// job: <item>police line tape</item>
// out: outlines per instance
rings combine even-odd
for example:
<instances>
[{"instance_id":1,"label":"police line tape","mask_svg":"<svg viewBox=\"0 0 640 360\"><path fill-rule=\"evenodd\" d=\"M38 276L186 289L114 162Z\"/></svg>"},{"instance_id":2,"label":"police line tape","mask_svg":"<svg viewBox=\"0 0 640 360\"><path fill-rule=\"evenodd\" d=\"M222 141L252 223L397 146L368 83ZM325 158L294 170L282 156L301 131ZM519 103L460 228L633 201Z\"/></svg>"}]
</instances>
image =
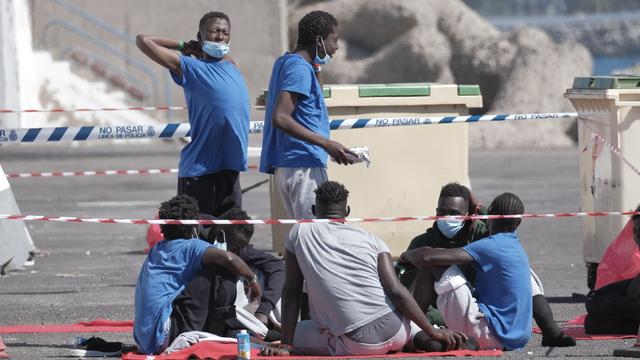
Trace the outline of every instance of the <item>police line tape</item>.
<instances>
[{"instance_id":1,"label":"police line tape","mask_svg":"<svg viewBox=\"0 0 640 360\"><path fill-rule=\"evenodd\" d=\"M159 168L155 169L143 169L121 170L102 170L80 171L56 172L37 172L15 173L4 174L8 178L25 178L48 177L64 177L87 176L102 176L125 175L152 175L159 174L178 173L178 168ZM247 168L251 170L259 169L257 165L249 165Z\"/></svg>"},{"instance_id":2,"label":"police line tape","mask_svg":"<svg viewBox=\"0 0 640 360\"><path fill-rule=\"evenodd\" d=\"M159 139L186 137L190 135L190 123L173 123L162 125L121 125L70 127L30 128L0 129L0 143L29 143L73 141L108 140L117 139ZM472 115L460 116L428 117L367 118L361 119L357 118L335 119L330 121L330 130L389 127L427 125L440 124L490 122L521 120L550 119L577 119L577 113L539 113L535 114ZM254 134L262 133L264 129L264 121L251 121L249 128L249 133Z\"/></svg>"},{"instance_id":3,"label":"police line tape","mask_svg":"<svg viewBox=\"0 0 640 360\"><path fill-rule=\"evenodd\" d=\"M267 219L245 220L187 220L165 219L132 219L98 218L57 217L34 215L14 215L0 214L0 220L42 221L55 222L88 223L121 224L145 224L194 225L198 224L205 225L224 225L243 224L262 225L285 224L312 223L356 223L389 222L419 221L445 219L456 220L467 220L480 219L484 220L493 219L557 218L578 217L630 216L631 215L640 215L640 212L632 211L616 211L614 212L585 212L563 213L537 214L495 215L446 216L387 217L359 218L333 219Z\"/></svg>"}]
</instances>

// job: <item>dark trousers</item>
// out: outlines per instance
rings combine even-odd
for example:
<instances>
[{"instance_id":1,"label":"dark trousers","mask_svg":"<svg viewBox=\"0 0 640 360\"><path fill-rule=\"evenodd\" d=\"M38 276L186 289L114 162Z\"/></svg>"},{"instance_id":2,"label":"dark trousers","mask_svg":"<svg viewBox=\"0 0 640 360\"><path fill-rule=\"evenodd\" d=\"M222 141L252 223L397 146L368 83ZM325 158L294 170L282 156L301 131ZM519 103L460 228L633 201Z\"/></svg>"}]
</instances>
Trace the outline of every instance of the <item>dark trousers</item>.
<instances>
[{"instance_id":1,"label":"dark trousers","mask_svg":"<svg viewBox=\"0 0 640 360\"><path fill-rule=\"evenodd\" d=\"M234 303L236 298L236 283L237 279L224 269L216 267L212 268L204 268L199 275L190 282L182 293L173 300L173 309L171 317L170 343L180 334L189 331L203 331L225 337L228 329L225 321L236 316Z\"/></svg>"},{"instance_id":2,"label":"dark trousers","mask_svg":"<svg viewBox=\"0 0 640 360\"><path fill-rule=\"evenodd\" d=\"M198 202L200 213L207 214L217 217L221 215L226 211L234 207L242 208L242 197L238 171L228 170L222 170L214 173L196 177L182 177L178 178L178 195L188 195L194 197Z\"/></svg>"},{"instance_id":3,"label":"dark trousers","mask_svg":"<svg viewBox=\"0 0 640 360\"><path fill-rule=\"evenodd\" d=\"M589 292L585 305L588 313L585 322L585 332L588 334L637 334L640 323L640 291L630 289L632 279L612 283L597 290Z\"/></svg>"}]
</instances>

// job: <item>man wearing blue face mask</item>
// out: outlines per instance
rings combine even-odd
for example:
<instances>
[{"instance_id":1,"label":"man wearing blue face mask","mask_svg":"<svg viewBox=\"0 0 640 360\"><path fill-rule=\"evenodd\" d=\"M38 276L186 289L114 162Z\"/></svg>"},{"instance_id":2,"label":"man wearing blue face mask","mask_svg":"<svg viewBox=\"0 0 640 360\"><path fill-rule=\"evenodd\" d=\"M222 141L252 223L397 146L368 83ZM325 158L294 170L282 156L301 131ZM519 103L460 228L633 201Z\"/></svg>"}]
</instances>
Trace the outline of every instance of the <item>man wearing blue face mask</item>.
<instances>
[{"instance_id":1,"label":"man wearing blue face mask","mask_svg":"<svg viewBox=\"0 0 640 360\"><path fill-rule=\"evenodd\" d=\"M452 219L439 219L426 232L415 237L411 242L407 250L410 250L426 246L438 248L456 248L461 247L471 242L488 236L488 230L484 221L468 221ZM438 206L436 210L436 216L477 214L480 210L479 206L474 201L468 188L455 182L452 182L442 187L438 201ZM417 272L416 268L408 268L403 270L400 277L402 282L406 287L410 287L415 279ZM463 269L468 278L473 278L469 266Z\"/></svg>"},{"instance_id":2,"label":"man wearing blue face mask","mask_svg":"<svg viewBox=\"0 0 640 360\"><path fill-rule=\"evenodd\" d=\"M230 21L228 16L221 12L209 12L200 19L197 40L186 42L146 35L137 35L137 46L152 60L170 70L171 76L177 84L183 88L188 108L191 142L185 146L181 152L178 177L178 194L187 194L197 199L201 213L218 216L233 207L242 207L241 192L239 181L239 172L246 170L249 122L249 98L244 79L233 61L228 55L230 40Z\"/></svg>"},{"instance_id":3,"label":"man wearing blue face mask","mask_svg":"<svg viewBox=\"0 0 640 360\"><path fill-rule=\"evenodd\" d=\"M298 36L297 45L293 52L286 53L277 59L273 67L266 101L265 122L260 168L261 172L275 175L276 187L288 215L295 218L309 219L314 218L311 208L315 201L314 190L321 184L327 181L326 163L329 154L338 164L352 164L351 156L356 156L350 150L341 144L329 139L329 119L321 85L316 75L321 65L328 64L332 55L338 50L337 21L330 13L322 11L313 11L304 16L298 24Z\"/></svg>"},{"instance_id":4,"label":"man wearing blue face mask","mask_svg":"<svg viewBox=\"0 0 640 360\"><path fill-rule=\"evenodd\" d=\"M453 249L462 247L468 244L489 236L489 231L484 220L471 220L467 221L452 219L439 219L425 233L418 236L411 241L407 251L424 247ZM533 316L542 331L543 336L542 345L560 347L575 346L575 340L561 331L554 320L552 311L545 297L541 282L535 273L530 268L532 293ZM435 215L441 216L472 215L481 213L486 214L486 209L481 208L468 188L457 183L453 182L444 186L441 190ZM418 273L417 269L405 263L400 270L400 280L408 289L412 286ZM470 264L457 265L470 283L475 283L475 273ZM428 311L432 321L437 324L441 321L438 311L423 302L418 301L424 311ZM420 286L416 283L416 298L425 297L424 293L420 294Z\"/></svg>"}]
</instances>

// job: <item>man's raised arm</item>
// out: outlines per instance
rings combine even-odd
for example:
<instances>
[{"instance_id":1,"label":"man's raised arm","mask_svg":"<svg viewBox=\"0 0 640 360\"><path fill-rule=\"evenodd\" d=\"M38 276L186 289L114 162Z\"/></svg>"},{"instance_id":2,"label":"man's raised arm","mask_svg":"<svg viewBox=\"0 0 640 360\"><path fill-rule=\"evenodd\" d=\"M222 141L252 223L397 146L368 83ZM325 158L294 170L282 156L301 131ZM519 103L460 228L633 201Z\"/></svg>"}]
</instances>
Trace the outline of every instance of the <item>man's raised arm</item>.
<instances>
[{"instance_id":1,"label":"man's raised arm","mask_svg":"<svg viewBox=\"0 0 640 360\"><path fill-rule=\"evenodd\" d=\"M173 72L179 76L181 76L180 58L178 51L181 50L181 42L176 40L158 37L150 35L139 34L136 38L136 44L140 50L155 62Z\"/></svg>"}]
</instances>

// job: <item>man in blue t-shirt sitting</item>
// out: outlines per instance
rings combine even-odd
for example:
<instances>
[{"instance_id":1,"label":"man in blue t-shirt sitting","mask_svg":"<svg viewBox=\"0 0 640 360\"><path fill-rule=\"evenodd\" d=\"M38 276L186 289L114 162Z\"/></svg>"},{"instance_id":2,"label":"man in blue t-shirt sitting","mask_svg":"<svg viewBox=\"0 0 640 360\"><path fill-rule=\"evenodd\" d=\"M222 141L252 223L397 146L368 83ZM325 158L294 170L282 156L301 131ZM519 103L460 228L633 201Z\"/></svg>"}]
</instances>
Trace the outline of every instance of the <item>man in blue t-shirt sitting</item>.
<instances>
[{"instance_id":1,"label":"man in blue t-shirt sitting","mask_svg":"<svg viewBox=\"0 0 640 360\"><path fill-rule=\"evenodd\" d=\"M140 352L146 354L157 354L163 352L179 334L184 311L176 312L174 302L184 291L187 285L206 268L210 271L227 271L233 276L245 279L253 297L258 299L261 295L261 289L256 276L242 259L233 253L219 249L206 241L197 239L196 227L192 225L161 225L164 240L156 244L150 251L141 268L135 290L135 318L133 335ZM179 195L161 204L159 211L159 219L196 219L198 215L198 207L196 202L191 196ZM215 311L210 308L199 313L206 319L209 315L206 310ZM184 310L185 303L178 306ZM209 292L209 289L201 288L202 291Z\"/></svg>"},{"instance_id":2,"label":"man in blue t-shirt sitting","mask_svg":"<svg viewBox=\"0 0 640 360\"><path fill-rule=\"evenodd\" d=\"M188 109L191 142L181 150L178 177L178 194L187 194L197 199L201 213L217 216L234 207L242 208L239 172L246 170L249 123L249 98L245 82L235 63L228 55L230 39L230 21L228 16L221 12L209 12L202 17L199 23L198 40L186 42L146 35L137 35L137 46L152 60L168 69L174 81L183 88Z\"/></svg>"},{"instance_id":3,"label":"man in blue t-shirt sitting","mask_svg":"<svg viewBox=\"0 0 640 360\"><path fill-rule=\"evenodd\" d=\"M322 87L316 75L322 65L327 64L338 49L337 20L329 13L322 11L313 11L304 16L298 24L298 38L295 50L278 58L273 67L266 100L265 123L260 168L261 172L275 175L275 182L278 193L289 216L300 219L314 219L311 208L315 201L314 190L322 183L328 180L326 166L328 155L340 164L351 164L353 153L340 143L329 139L330 125Z\"/></svg>"},{"instance_id":4,"label":"man in blue t-shirt sitting","mask_svg":"<svg viewBox=\"0 0 640 360\"><path fill-rule=\"evenodd\" d=\"M416 282L417 286L433 287L434 291L424 292L430 295L435 292L437 296L437 305L448 328L462 332L475 339L483 350L493 348L511 350L523 348L529 340L531 333L532 293L528 258L520 243L516 230L520 223L521 219L493 219L488 221L490 236L471 243L461 248L448 249L424 247L404 252L401 256L401 261L409 262L421 269ZM503 193L494 199L488 210L489 215L505 215L522 214L524 210L523 202L513 193ZM475 290L457 265L470 263L477 271ZM430 278L434 279L435 283L428 283ZM427 303L431 303L431 299L427 299Z\"/></svg>"}]
</instances>

